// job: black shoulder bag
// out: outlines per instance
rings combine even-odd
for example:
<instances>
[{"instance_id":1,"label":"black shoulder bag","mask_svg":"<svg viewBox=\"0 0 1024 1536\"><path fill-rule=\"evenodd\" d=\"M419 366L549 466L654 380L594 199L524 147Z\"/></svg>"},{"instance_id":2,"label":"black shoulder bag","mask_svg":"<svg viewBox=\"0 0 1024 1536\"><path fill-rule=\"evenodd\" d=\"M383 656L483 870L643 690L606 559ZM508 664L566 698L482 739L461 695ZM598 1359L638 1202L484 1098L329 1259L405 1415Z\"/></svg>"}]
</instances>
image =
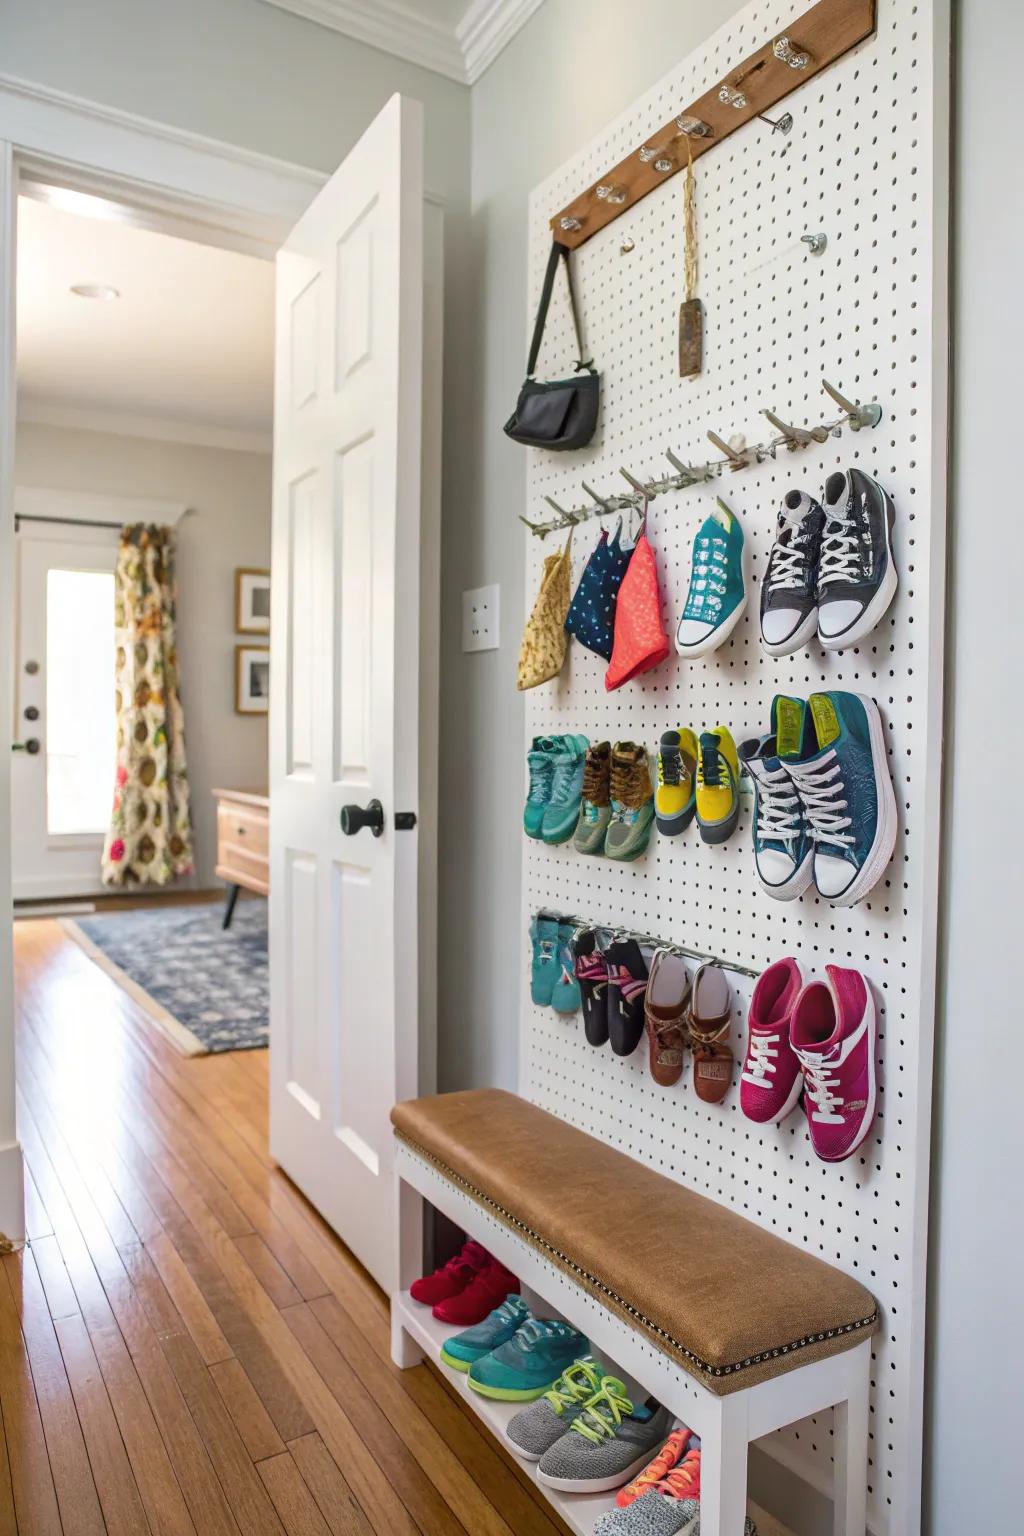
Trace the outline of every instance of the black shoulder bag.
<instances>
[{"instance_id":1,"label":"black shoulder bag","mask_svg":"<svg viewBox=\"0 0 1024 1536\"><path fill-rule=\"evenodd\" d=\"M514 440L525 445L555 450L577 449L589 444L595 430L599 404L600 376L589 361L584 362L581 332L570 263L570 249L554 241L548 262L530 350L526 379L521 388L515 410L503 429ZM564 260L579 357L575 377L554 382L537 382L534 377L559 260Z\"/></svg>"}]
</instances>

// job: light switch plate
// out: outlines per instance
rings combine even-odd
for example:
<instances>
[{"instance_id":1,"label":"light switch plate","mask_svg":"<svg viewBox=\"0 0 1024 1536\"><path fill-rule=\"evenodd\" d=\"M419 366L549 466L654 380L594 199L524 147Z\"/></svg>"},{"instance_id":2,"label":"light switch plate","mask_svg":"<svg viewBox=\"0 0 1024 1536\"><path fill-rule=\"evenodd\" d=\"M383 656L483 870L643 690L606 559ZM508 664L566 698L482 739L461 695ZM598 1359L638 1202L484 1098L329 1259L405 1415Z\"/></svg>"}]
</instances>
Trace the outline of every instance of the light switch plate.
<instances>
[{"instance_id":1,"label":"light switch plate","mask_svg":"<svg viewBox=\"0 0 1024 1536\"><path fill-rule=\"evenodd\" d=\"M497 584L464 591L462 597L462 652L473 652L497 648L499 644L499 588Z\"/></svg>"}]
</instances>

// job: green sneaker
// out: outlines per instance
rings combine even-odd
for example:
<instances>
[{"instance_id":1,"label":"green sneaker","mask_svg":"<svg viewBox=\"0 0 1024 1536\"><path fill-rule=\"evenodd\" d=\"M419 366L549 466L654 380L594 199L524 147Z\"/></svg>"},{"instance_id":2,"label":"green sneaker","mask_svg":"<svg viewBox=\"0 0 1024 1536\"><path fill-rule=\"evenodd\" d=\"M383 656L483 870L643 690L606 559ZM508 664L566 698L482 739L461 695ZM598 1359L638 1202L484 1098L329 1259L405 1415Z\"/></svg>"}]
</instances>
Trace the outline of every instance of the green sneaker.
<instances>
[{"instance_id":1,"label":"green sneaker","mask_svg":"<svg viewBox=\"0 0 1024 1536\"><path fill-rule=\"evenodd\" d=\"M544 816L550 799L556 755L561 748L563 737L535 737L527 756L529 787L523 817L524 831L528 837L541 839Z\"/></svg>"},{"instance_id":2,"label":"green sneaker","mask_svg":"<svg viewBox=\"0 0 1024 1536\"><path fill-rule=\"evenodd\" d=\"M515 1452L525 1460L538 1461L572 1424L584 1405L600 1388L603 1372L597 1361L590 1355L573 1363L541 1398L515 1414L508 1424L505 1433Z\"/></svg>"},{"instance_id":3,"label":"green sneaker","mask_svg":"<svg viewBox=\"0 0 1024 1536\"><path fill-rule=\"evenodd\" d=\"M567 735L560 738L554 761L554 768L549 798L543 817L542 836L545 843L554 845L563 843L572 837L579 817L585 762L589 743L587 737Z\"/></svg>"},{"instance_id":4,"label":"green sneaker","mask_svg":"<svg viewBox=\"0 0 1024 1536\"><path fill-rule=\"evenodd\" d=\"M589 1352L588 1340L577 1330L560 1320L539 1320L531 1318L520 1326L513 1337L471 1364L468 1377L468 1385L483 1396L503 1401L533 1401L550 1389L569 1365Z\"/></svg>"},{"instance_id":5,"label":"green sneaker","mask_svg":"<svg viewBox=\"0 0 1024 1536\"><path fill-rule=\"evenodd\" d=\"M655 815L655 805L646 748L630 742L615 743L611 755L610 781L612 813L605 840L605 853L611 859L630 861L642 855L647 848Z\"/></svg>"},{"instance_id":6,"label":"green sneaker","mask_svg":"<svg viewBox=\"0 0 1024 1536\"><path fill-rule=\"evenodd\" d=\"M446 1341L440 1352L441 1360L454 1369L465 1372L475 1363L512 1338L519 1328L532 1319L529 1309L519 1295L513 1293L482 1322L455 1335Z\"/></svg>"},{"instance_id":7,"label":"green sneaker","mask_svg":"<svg viewBox=\"0 0 1024 1536\"><path fill-rule=\"evenodd\" d=\"M603 854L607 829L612 815L610 785L611 743L604 742L591 747L587 752L584 766L581 808L573 840L574 849L581 854Z\"/></svg>"},{"instance_id":8,"label":"green sneaker","mask_svg":"<svg viewBox=\"0 0 1024 1536\"><path fill-rule=\"evenodd\" d=\"M541 911L535 915L529 930L532 946L531 983L531 999L535 1005L544 1006L551 1004L555 987L560 975L559 946L559 918L557 914Z\"/></svg>"}]
</instances>

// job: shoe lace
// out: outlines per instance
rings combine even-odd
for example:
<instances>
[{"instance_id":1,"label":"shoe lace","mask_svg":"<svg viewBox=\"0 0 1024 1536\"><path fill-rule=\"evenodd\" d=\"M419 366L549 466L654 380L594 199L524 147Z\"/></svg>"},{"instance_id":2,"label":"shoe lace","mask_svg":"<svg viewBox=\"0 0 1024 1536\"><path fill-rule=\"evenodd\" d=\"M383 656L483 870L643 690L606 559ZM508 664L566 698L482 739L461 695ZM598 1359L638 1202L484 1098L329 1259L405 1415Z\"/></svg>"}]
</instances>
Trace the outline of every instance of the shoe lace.
<instances>
[{"instance_id":1,"label":"shoe lace","mask_svg":"<svg viewBox=\"0 0 1024 1536\"><path fill-rule=\"evenodd\" d=\"M802 513L794 518L785 512L780 515L780 528L771 556L768 589L770 593L782 590L805 589L809 583L811 543L806 516Z\"/></svg>"},{"instance_id":2,"label":"shoe lace","mask_svg":"<svg viewBox=\"0 0 1024 1536\"><path fill-rule=\"evenodd\" d=\"M505 1323L510 1323L522 1318L526 1306L517 1298L508 1298L490 1313L490 1319ZM519 1331L528 1324L524 1321Z\"/></svg>"},{"instance_id":3,"label":"shoe lace","mask_svg":"<svg viewBox=\"0 0 1024 1536\"><path fill-rule=\"evenodd\" d=\"M595 805L602 802L607 792L607 759L600 759L588 754L585 760L582 792L584 801Z\"/></svg>"},{"instance_id":4,"label":"shoe lace","mask_svg":"<svg viewBox=\"0 0 1024 1536\"><path fill-rule=\"evenodd\" d=\"M552 781L553 763L549 755L542 752L530 752L527 757L529 776L529 785L528 798L535 802L546 802Z\"/></svg>"},{"instance_id":5,"label":"shoe lace","mask_svg":"<svg viewBox=\"0 0 1024 1536\"><path fill-rule=\"evenodd\" d=\"M658 762L658 770L659 784L677 786L681 781L681 754L678 747L663 747L659 753Z\"/></svg>"},{"instance_id":6,"label":"shoe lace","mask_svg":"<svg viewBox=\"0 0 1024 1536\"><path fill-rule=\"evenodd\" d=\"M768 1086L768 1080L776 1070L779 1054L777 1048L780 1038L778 1034L752 1034L749 1038L749 1047L748 1058L742 1074L744 1079L760 1087Z\"/></svg>"},{"instance_id":7,"label":"shoe lace","mask_svg":"<svg viewBox=\"0 0 1024 1536\"><path fill-rule=\"evenodd\" d=\"M688 1452L680 1464L670 1469L661 1480L658 1486L659 1491L668 1497L679 1500L698 1496L700 1474L701 1454L699 1448Z\"/></svg>"},{"instance_id":8,"label":"shoe lace","mask_svg":"<svg viewBox=\"0 0 1024 1536\"><path fill-rule=\"evenodd\" d=\"M605 1439L613 1439L623 1418L632 1415L633 1405L622 1382L614 1378L604 1377L599 1390L589 1399L570 1428L596 1445Z\"/></svg>"},{"instance_id":9,"label":"shoe lace","mask_svg":"<svg viewBox=\"0 0 1024 1536\"><path fill-rule=\"evenodd\" d=\"M557 806L565 805L578 795L574 782L579 760L572 756L567 756L555 761L550 793L550 804Z\"/></svg>"},{"instance_id":10,"label":"shoe lace","mask_svg":"<svg viewBox=\"0 0 1024 1536\"><path fill-rule=\"evenodd\" d=\"M820 1053L801 1051L800 1059L804 1074L806 1094L814 1106L813 1117L816 1121L832 1124L843 1124L843 1116L835 1111L844 1108L843 1095L834 1091L839 1086L839 1078L833 1070L836 1064Z\"/></svg>"},{"instance_id":11,"label":"shoe lace","mask_svg":"<svg viewBox=\"0 0 1024 1536\"><path fill-rule=\"evenodd\" d=\"M629 1492L635 1500L644 1492L660 1483L670 1470L675 1467L683 1448L690 1438L691 1432L685 1425L672 1432L659 1452L629 1485Z\"/></svg>"},{"instance_id":12,"label":"shoe lace","mask_svg":"<svg viewBox=\"0 0 1024 1536\"><path fill-rule=\"evenodd\" d=\"M700 737L700 757L698 767L698 780L700 787L709 788L722 787L726 779L731 777L731 771L728 763L720 749L719 738L708 731Z\"/></svg>"},{"instance_id":13,"label":"shoe lace","mask_svg":"<svg viewBox=\"0 0 1024 1536\"><path fill-rule=\"evenodd\" d=\"M852 817L842 814L849 809L845 797L841 766L834 751L830 750L813 764L789 764L787 769L798 791L810 828L811 835L816 845L833 846L841 850L852 847L855 841L854 834L845 830L852 825Z\"/></svg>"},{"instance_id":14,"label":"shoe lace","mask_svg":"<svg viewBox=\"0 0 1024 1536\"><path fill-rule=\"evenodd\" d=\"M527 1318L518 1329L513 1338L513 1343L524 1352L529 1351L540 1341L550 1338L572 1338L579 1337L576 1330L561 1321Z\"/></svg>"},{"instance_id":15,"label":"shoe lace","mask_svg":"<svg viewBox=\"0 0 1024 1536\"><path fill-rule=\"evenodd\" d=\"M821 547L819 570L819 589L843 581L856 581L863 578L870 553L870 532L866 514L866 496L862 494L860 505L852 498L846 510L830 509Z\"/></svg>"},{"instance_id":16,"label":"shoe lace","mask_svg":"<svg viewBox=\"0 0 1024 1536\"><path fill-rule=\"evenodd\" d=\"M566 1409L573 1407L582 1399L590 1396L600 1388L601 1373L595 1362L588 1359L582 1359L569 1366L551 1389L544 1394L545 1398L560 1417Z\"/></svg>"},{"instance_id":17,"label":"shoe lace","mask_svg":"<svg viewBox=\"0 0 1024 1536\"><path fill-rule=\"evenodd\" d=\"M780 841L787 843L794 841L802 834L803 820L800 798L793 783L788 780L780 780L775 783L770 783L757 779L757 836L760 841Z\"/></svg>"}]
</instances>

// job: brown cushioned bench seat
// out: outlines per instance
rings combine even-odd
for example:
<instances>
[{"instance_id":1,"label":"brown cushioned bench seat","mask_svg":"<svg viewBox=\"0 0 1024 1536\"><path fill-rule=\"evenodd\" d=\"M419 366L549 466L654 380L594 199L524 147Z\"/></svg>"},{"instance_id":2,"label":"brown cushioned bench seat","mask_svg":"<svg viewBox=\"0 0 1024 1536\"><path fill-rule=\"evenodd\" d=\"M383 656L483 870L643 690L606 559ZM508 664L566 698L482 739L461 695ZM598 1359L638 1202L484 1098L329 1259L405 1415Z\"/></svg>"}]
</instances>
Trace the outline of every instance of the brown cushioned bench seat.
<instances>
[{"instance_id":1,"label":"brown cushioned bench seat","mask_svg":"<svg viewBox=\"0 0 1024 1536\"><path fill-rule=\"evenodd\" d=\"M736 1212L699 1195L517 1096L496 1089L429 1096L396 1105L391 1118L400 1139L637 1329L709 1389L721 1396L855 1346L878 1327L877 1305L865 1287L827 1263L763 1229Z\"/></svg>"}]
</instances>

